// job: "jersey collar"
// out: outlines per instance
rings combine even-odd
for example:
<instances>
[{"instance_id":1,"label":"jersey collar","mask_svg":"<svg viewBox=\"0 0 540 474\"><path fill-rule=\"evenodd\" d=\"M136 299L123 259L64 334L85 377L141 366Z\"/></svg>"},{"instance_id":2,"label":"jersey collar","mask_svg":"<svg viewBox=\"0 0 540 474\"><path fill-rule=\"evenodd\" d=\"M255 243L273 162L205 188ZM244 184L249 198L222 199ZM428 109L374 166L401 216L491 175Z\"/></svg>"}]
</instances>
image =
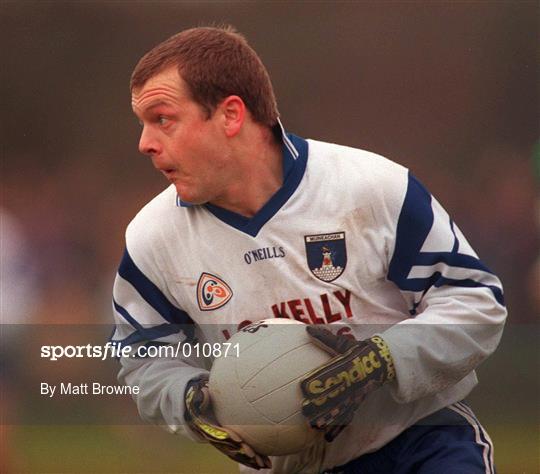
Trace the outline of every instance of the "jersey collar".
<instances>
[{"instance_id":1,"label":"jersey collar","mask_svg":"<svg viewBox=\"0 0 540 474\"><path fill-rule=\"evenodd\" d=\"M302 180L307 162L308 144L306 140L286 132L279 118L272 132L282 141L283 173L284 178L282 187L277 191L256 215L249 218L208 203L202 206L223 222L239 230L252 236L256 236L265 223L273 217L292 195ZM176 205L182 207L193 207L194 205L181 200L180 196L176 196Z\"/></svg>"}]
</instances>

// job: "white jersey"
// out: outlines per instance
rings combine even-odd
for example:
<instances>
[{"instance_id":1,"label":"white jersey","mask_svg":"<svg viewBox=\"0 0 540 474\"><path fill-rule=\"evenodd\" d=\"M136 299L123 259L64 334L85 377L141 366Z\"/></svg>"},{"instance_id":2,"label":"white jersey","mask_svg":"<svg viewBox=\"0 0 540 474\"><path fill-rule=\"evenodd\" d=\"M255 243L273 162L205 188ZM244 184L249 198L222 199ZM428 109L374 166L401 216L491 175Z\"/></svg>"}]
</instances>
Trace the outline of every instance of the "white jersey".
<instances>
[{"instance_id":1,"label":"white jersey","mask_svg":"<svg viewBox=\"0 0 540 474\"><path fill-rule=\"evenodd\" d=\"M377 450L422 417L464 398L478 382L473 369L497 347L506 315L500 281L482 263L444 209L405 168L378 155L360 150L283 134L284 185L251 220L211 205L192 206L181 203L172 185L145 206L129 225L126 234L126 250L115 282L114 304L117 327L112 339L127 344L155 344L188 341L225 342L238 327L257 320L276 317L296 319L309 324L329 324L360 339L380 333L390 347L396 370L396 380L369 395L359 408L352 423L331 443L322 442L303 453L272 459L276 472L315 472L343 464L367 452ZM196 439L185 424L183 395L187 381L209 371L208 364L184 358L154 359L123 358L120 379L130 385L140 385L140 394L135 396L141 417Z\"/></svg>"}]
</instances>

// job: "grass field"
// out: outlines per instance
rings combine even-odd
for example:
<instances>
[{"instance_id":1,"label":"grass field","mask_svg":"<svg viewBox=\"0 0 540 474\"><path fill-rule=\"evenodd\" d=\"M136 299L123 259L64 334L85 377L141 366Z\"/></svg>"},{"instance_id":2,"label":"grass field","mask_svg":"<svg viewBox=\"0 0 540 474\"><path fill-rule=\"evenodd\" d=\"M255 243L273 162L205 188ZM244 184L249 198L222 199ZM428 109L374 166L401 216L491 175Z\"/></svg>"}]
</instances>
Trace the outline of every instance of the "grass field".
<instances>
[{"instance_id":1,"label":"grass field","mask_svg":"<svg viewBox=\"0 0 540 474\"><path fill-rule=\"evenodd\" d=\"M137 426L39 426L13 426L11 432L14 472L27 473L218 473L238 473L236 465L209 446L191 442L179 436L170 435L155 427ZM498 474L539 474L538 426L532 425L497 425L488 427L495 445L495 456Z\"/></svg>"},{"instance_id":2,"label":"grass field","mask_svg":"<svg viewBox=\"0 0 540 474\"><path fill-rule=\"evenodd\" d=\"M227 473L238 472L237 465L208 445L191 442L183 437L167 434L156 427L136 426L70 426L18 426L13 429L15 472L38 473Z\"/></svg>"}]
</instances>

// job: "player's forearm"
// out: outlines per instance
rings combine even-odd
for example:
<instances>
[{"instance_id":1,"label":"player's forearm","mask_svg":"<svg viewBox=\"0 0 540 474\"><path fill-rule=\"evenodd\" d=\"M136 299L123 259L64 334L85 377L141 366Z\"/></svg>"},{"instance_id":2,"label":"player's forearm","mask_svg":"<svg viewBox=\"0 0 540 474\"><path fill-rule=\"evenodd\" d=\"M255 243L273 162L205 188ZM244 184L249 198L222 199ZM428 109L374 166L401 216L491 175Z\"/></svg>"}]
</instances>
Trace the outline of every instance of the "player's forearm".
<instances>
[{"instance_id":1,"label":"player's forearm","mask_svg":"<svg viewBox=\"0 0 540 474\"><path fill-rule=\"evenodd\" d=\"M398 401L406 403L441 391L455 384L471 372L495 350L501 338L506 316L506 309L491 298L485 289L457 295L442 294L436 297L428 298L428 304L416 318L407 320L390 328L382 334L389 347L393 357L396 371L396 381L392 387L392 393ZM456 291L439 289L441 293Z\"/></svg>"}]
</instances>

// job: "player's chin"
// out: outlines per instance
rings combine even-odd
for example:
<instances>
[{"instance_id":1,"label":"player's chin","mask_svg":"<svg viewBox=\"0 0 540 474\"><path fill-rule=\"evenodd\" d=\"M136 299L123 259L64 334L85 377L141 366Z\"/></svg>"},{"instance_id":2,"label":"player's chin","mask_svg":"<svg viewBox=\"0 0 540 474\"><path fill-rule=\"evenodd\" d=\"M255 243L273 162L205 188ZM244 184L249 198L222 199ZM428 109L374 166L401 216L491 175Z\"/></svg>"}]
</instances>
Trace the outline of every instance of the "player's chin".
<instances>
[{"instance_id":1,"label":"player's chin","mask_svg":"<svg viewBox=\"0 0 540 474\"><path fill-rule=\"evenodd\" d=\"M207 202L203 197L189 186L187 186L183 183L177 180L173 183L175 186L178 195L183 203L196 205L203 204Z\"/></svg>"}]
</instances>

